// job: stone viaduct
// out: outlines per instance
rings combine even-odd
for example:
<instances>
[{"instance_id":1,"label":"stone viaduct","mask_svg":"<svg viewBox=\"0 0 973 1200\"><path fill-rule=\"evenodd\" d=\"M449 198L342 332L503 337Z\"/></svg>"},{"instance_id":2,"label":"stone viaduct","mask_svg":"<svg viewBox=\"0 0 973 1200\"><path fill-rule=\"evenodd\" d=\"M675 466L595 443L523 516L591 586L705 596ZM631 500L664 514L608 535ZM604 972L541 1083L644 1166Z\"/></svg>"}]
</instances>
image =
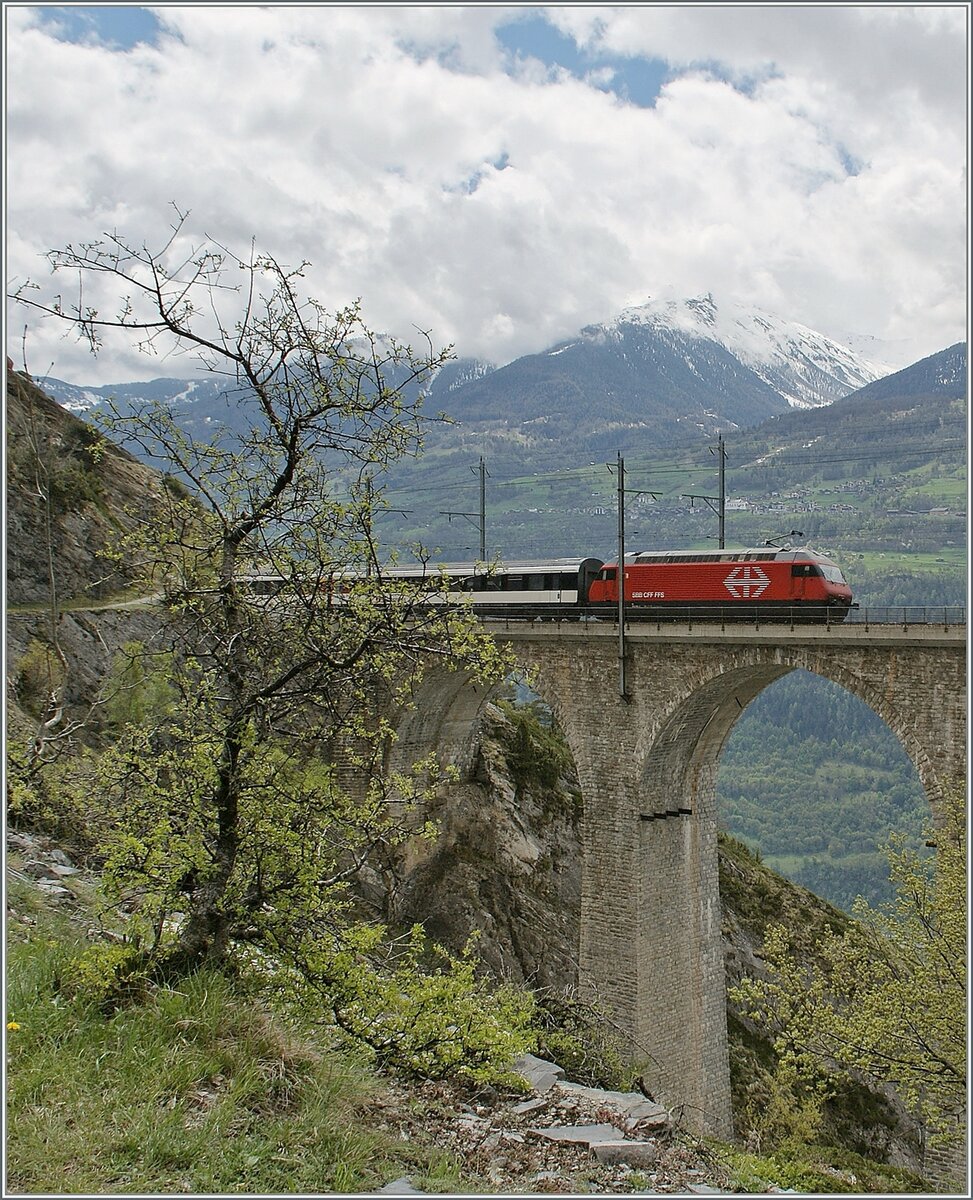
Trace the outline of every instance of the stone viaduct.
<instances>
[{"instance_id":1,"label":"stone viaduct","mask_svg":"<svg viewBox=\"0 0 973 1200\"><path fill-rule=\"evenodd\" d=\"M497 624L491 629L510 648L534 687L555 712L574 755L584 799L580 966L582 981L598 992L629 1040L634 1057L649 1060L648 1082L657 1099L681 1111L690 1127L724 1138L732 1135L716 833L715 780L720 750L745 707L764 687L801 667L842 685L878 712L912 758L935 818L945 789L966 787L966 698L965 627L872 625L808 626L630 625L626 639L626 697L619 695L619 633L612 623ZM430 673L400 728L395 757L402 766L434 748L464 774L475 759L477 719L488 694L453 672Z\"/></svg>"}]
</instances>

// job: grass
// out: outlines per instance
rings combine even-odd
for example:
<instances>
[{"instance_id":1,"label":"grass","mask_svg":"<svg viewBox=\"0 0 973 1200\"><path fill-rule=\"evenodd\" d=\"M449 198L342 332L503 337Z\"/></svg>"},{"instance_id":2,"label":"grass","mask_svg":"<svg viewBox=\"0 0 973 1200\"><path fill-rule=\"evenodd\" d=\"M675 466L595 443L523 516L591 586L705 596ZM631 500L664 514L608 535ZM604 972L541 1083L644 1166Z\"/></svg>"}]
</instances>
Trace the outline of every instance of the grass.
<instances>
[{"instance_id":1,"label":"grass","mask_svg":"<svg viewBox=\"0 0 973 1200\"><path fill-rule=\"evenodd\" d=\"M454 1185L459 1172L439 1151L401 1143L386 1132L368 1129L361 1117L374 1086L361 1068L238 989L223 975L209 971L189 978L177 989L158 989L140 1003L107 1014L61 985L85 940L64 918L34 908L29 937L9 945L7 996L7 1181L10 1191L43 1194L152 1193L314 1193L371 1191L406 1173L433 1191Z\"/></svg>"},{"instance_id":2,"label":"grass","mask_svg":"<svg viewBox=\"0 0 973 1200\"><path fill-rule=\"evenodd\" d=\"M870 1192L888 1195L924 1192L928 1186L927 1182L907 1170L874 1163L852 1152L827 1147L801 1146L798 1150L780 1149L764 1154L757 1154L733 1148L720 1147L716 1155L728 1170L734 1189L744 1192L765 1192L771 1187L792 1189L798 1192L820 1194L858 1194Z\"/></svg>"},{"instance_id":3,"label":"grass","mask_svg":"<svg viewBox=\"0 0 973 1200\"><path fill-rule=\"evenodd\" d=\"M865 568L873 570L924 571L938 572L944 567L965 568L967 559L965 545L944 547L930 552L867 551L858 553L858 559Z\"/></svg>"},{"instance_id":4,"label":"grass","mask_svg":"<svg viewBox=\"0 0 973 1200\"><path fill-rule=\"evenodd\" d=\"M6 1182L11 1193L45 1195L137 1194L324 1194L372 1192L404 1175L422 1192L461 1194L477 1182L441 1149L414 1138L434 1116L429 1099L390 1102L381 1083L350 1057L336 1052L316 1031L299 1025L219 972L200 972L173 988L157 988L126 1007L107 1012L71 989L72 966L85 945L90 898L79 885L71 909L51 909L31 882L17 877L16 868L8 881ZM805 1147L756 1155L725 1145L714 1151L742 1189L762 1192L772 1185L817 1192L877 1192L883 1194L926 1190L914 1177L833 1147ZM765 873L742 843L722 837L723 853L736 863L741 887L755 900ZM781 898L774 890L756 904L764 918L764 900L777 917L781 914ZM401 1141L398 1127L403 1120L413 1132L413 1141Z\"/></svg>"}]
</instances>

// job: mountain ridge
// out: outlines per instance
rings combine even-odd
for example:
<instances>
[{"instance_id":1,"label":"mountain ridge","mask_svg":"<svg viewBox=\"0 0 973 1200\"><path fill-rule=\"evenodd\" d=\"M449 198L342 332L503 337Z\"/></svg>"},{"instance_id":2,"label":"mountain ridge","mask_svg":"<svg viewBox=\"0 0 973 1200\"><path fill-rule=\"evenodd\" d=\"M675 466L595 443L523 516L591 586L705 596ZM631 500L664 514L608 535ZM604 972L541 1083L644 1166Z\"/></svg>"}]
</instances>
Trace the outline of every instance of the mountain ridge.
<instances>
[{"instance_id":1,"label":"mountain ridge","mask_svg":"<svg viewBox=\"0 0 973 1200\"><path fill-rule=\"evenodd\" d=\"M711 293L679 301L657 299L623 309L612 321L584 327L573 337L500 366L478 359L461 357L443 366L427 384L427 398L457 423L489 433L519 428L526 442L544 450L563 436L575 437L584 448L601 451L606 436L615 441L626 428L667 443L683 434L686 423L702 432L749 427L786 408L824 405L881 376L882 368L836 342L804 326L740 304L718 305ZM233 423L223 380L202 376L196 380L156 380L84 387L50 377L43 385L64 406L81 413L113 399L123 408L142 400L160 399L183 409L187 423Z\"/></svg>"}]
</instances>

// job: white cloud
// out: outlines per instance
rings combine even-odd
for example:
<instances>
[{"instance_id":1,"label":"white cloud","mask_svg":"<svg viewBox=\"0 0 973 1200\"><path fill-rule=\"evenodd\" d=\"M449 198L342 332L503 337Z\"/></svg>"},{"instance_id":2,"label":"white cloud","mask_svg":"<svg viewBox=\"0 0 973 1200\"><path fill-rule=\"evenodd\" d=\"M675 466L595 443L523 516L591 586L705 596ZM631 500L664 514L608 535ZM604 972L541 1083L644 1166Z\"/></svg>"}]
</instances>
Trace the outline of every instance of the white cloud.
<instances>
[{"instance_id":1,"label":"white cloud","mask_svg":"<svg viewBox=\"0 0 973 1200\"><path fill-rule=\"evenodd\" d=\"M158 45L125 53L58 42L29 9L7 9L7 280L36 275L44 250L115 228L154 245L167 229L169 200L192 210L195 227L243 250L251 240L286 261L310 260L309 288L331 307L362 295L368 320L405 337L417 325L465 353L502 360L540 348L663 288L737 296L836 336L846 330L882 337L914 336L925 354L965 336L965 12L956 8L631 6L545 9L557 24L605 55L642 53L669 59L675 73L652 110L626 105L600 89L612 61L583 81L527 63L515 73L492 34L500 22L524 16L524 9L469 6L206 6L156 9L166 31ZM71 344L33 327L27 346L33 362L82 383L166 373L119 346L93 363ZM8 318L8 353L23 325L22 312Z\"/></svg>"}]
</instances>

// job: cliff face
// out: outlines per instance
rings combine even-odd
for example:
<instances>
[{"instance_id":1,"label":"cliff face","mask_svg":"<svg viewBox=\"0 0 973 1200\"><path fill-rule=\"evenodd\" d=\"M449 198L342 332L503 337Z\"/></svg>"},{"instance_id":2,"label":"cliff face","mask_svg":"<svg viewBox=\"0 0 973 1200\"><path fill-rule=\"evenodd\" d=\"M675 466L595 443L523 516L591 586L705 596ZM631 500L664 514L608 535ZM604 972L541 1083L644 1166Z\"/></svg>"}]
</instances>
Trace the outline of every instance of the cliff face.
<instances>
[{"instance_id":1,"label":"cliff face","mask_svg":"<svg viewBox=\"0 0 973 1200\"><path fill-rule=\"evenodd\" d=\"M128 588L136 577L132 563L113 561L108 554L115 540L165 497L164 477L142 464L124 450L99 436L98 430L64 410L25 376L7 369L6 422L7 451L6 510L7 600L9 605L49 604L52 585L58 602L99 599Z\"/></svg>"},{"instance_id":2,"label":"cliff face","mask_svg":"<svg viewBox=\"0 0 973 1200\"><path fill-rule=\"evenodd\" d=\"M486 713L474 782L452 788L429 815L439 828L437 839L414 846L412 863L392 899L390 917L407 925L420 920L432 938L457 951L473 931L478 935L477 950L495 975L537 987L571 988L577 981L577 955L581 889L580 816L579 791L573 778L557 775L556 765L545 772L530 771L529 760L511 768L511 748L519 736L515 719L494 705Z\"/></svg>"}]
</instances>

